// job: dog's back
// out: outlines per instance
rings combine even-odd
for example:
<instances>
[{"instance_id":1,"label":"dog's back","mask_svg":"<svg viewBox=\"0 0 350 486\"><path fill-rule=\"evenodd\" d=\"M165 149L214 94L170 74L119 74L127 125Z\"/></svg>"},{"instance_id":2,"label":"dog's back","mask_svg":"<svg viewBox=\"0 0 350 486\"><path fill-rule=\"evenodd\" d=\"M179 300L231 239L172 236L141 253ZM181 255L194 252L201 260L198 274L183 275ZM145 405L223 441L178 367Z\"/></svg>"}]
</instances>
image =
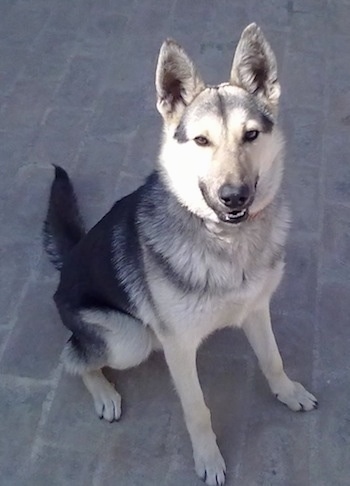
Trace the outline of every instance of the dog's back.
<instances>
[{"instance_id":1,"label":"dog's back","mask_svg":"<svg viewBox=\"0 0 350 486\"><path fill-rule=\"evenodd\" d=\"M142 267L139 260L140 252L136 223L137 204L141 193L146 191L151 184L147 183L138 190L118 201L104 217L86 234L71 181L63 168L55 167L55 178L52 184L47 215L44 225L44 246L52 263L60 272L60 284L55 296L57 302L63 301L73 308L101 306L108 306L127 313L132 313L135 307L131 297L126 293L125 286L129 283L118 277L118 267L115 260L120 259L128 269L128 275L132 280L132 275Z\"/></svg>"}]
</instances>

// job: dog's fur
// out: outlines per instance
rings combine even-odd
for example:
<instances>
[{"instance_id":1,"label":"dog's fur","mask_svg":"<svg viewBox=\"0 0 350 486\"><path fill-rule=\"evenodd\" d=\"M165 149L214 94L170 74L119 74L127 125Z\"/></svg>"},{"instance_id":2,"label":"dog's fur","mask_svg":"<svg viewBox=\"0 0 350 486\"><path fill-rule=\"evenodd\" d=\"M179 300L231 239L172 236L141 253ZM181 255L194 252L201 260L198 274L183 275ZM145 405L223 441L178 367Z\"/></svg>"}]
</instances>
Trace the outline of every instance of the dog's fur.
<instances>
[{"instance_id":1,"label":"dog's fur","mask_svg":"<svg viewBox=\"0 0 350 486\"><path fill-rule=\"evenodd\" d=\"M299 384L290 380L285 373L270 323L269 302L283 274L283 251L288 223L288 214L280 192L283 158L283 140L276 121L280 90L274 54L259 28L251 23L243 32L235 54L229 82L214 87L206 86L185 51L171 39L161 46L156 75L157 107L164 120L164 131L158 166L139 189L116 203L109 212L92 230L85 234L71 183L65 171L57 167L44 228L45 246L54 264L61 272L61 280L54 298L63 322L72 333L64 351L64 360L68 370L80 375L93 397L97 414L109 421L118 420L121 413L121 397L106 379L100 370L105 366L122 369L138 365L155 349L162 348L181 401L188 430L192 441L196 472L208 485L223 484L225 479L225 464L218 448L196 371L196 352L203 339L215 330L228 326L242 326L257 356L273 393L293 410L311 410L317 406L316 399ZM220 196L224 184L228 187L228 200ZM246 192L243 198L236 196L244 188Z\"/></svg>"}]
</instances>

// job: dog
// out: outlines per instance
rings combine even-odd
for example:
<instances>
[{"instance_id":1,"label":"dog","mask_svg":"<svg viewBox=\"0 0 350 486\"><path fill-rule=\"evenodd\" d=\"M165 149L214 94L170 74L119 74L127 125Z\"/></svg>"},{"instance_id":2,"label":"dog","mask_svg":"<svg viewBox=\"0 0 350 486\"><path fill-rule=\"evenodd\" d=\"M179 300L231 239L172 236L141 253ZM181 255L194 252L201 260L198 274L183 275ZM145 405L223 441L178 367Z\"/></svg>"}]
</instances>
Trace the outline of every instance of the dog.
<instances>
[{"instance_id":1,"label":"dog","mask_svg":"<svg viewBox=\"0 0 350 486\"><path fill-rule=\"evenodd\" d=\"M156 70L157 108L163 118L164 128L158 163L154 171L136 191L116 202L110 211L89 232L85 232L72 184L65 170L56 166L44 228L44 246L52 262L60 272L60 281L54 299L63 323L72 333L62 353L67 371L80 375L92 396L97 414L108 421L119 420L121 413L121 397L100 370L106 366L120 370L136 366L145 360L153 350L162 349L182 405L185 420L192 444L196 473L209 485L223 485L225 481L225 463L219 450L197 374L196 353L202 341L216 330L230 326L242 327L257 357L273 394L291 409L308 411L317 408L317 399L300 384L289 379L285 372L271 326L269 302L283 275L285 241L288 228L289 214L280 189L283 168L284 144L277 122L280 87L274 53L257 24L250 24L242 33L234 57L229 81L215 86L206 85L185 51L173 40L166 40L161 47Z\"/></svg>"}]
</instances>

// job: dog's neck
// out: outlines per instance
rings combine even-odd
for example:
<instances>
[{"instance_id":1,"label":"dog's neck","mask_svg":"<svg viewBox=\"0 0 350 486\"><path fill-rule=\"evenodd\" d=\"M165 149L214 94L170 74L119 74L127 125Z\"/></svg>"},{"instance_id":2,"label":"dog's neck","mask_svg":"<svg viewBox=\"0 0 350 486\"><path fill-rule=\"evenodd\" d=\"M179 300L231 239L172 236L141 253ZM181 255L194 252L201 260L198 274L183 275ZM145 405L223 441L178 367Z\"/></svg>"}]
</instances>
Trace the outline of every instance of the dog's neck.
<instances>
[{"instance_id":1,"label":"dog's neck","mask_svg":"<svg viewBox=\"0 0 350 486\"><path fill-rule=\"evenodd\" d=\"M248 221L252 221L257 219L262 216L265 208L263 209L262 209L258 211L257 212L252 214L250 213L247 219Z\"/></svg>"}]
</instances>

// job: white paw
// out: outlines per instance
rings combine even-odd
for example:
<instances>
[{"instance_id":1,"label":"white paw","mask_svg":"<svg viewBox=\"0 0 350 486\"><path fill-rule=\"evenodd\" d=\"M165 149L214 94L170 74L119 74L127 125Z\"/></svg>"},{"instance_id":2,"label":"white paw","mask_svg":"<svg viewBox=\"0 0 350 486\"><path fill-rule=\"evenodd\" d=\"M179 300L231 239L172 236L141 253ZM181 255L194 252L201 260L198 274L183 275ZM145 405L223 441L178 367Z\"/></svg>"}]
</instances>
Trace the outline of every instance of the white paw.
<instances>
[{"instance_id":1,"label":"white paw","mask_svg":"<svg viewBox=\"0 0 350 486\"><path fill-rule=\"evenodd\" d=\"M103 384L103 386L99 387L98 392L94 396L94 401L95 409L100 419L104 419L109 422L118 421L121 415L121 397L112 384L107 382Z\"/></svg>"},{"instance_id":2,"label":"white paw","mask_svg":"<svg viewBox=\"0 0 350 486\"><path fill-rule=\"evenodd\" d=\"M291 410L296 411L310 411L318 408L318 403L316 398L303 387L300 383L289 380L278 390L275 390L275 394L277 399L288 406Z\"/></svg>"},{"instance_id":3,"label":"white paw","mask_svg":"<svg viewBox=\"0 0 350 486\"><path fill-rule=\"evenodd\" d=\"M224 485L226 477L226 468L224 460L220 452L218 447L215 442L215 447L212 447L211 450L198 451L194 453L195 469L198 476L209 486L220 486Z\"/></svg>"}]
</instances>

